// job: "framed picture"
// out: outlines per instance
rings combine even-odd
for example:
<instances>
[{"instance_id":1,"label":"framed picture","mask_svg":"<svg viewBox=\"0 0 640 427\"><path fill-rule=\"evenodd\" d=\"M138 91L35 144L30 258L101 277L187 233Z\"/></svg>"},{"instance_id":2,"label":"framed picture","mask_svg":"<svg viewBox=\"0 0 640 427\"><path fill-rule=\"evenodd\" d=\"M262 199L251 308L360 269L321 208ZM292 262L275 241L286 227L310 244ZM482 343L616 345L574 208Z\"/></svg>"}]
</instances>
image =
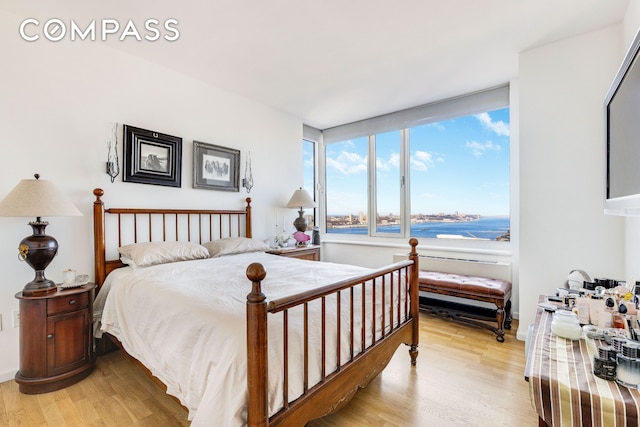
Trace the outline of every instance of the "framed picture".
<instances>
[{"instance_id":1,"label":"framed picture","mask_svg":"<svg viewBox=\"0 0 640 427\"><path fill-rule=\"evenodd\" d=\"M193 188L198 188L227 191L239 192L239 176L240 150L232 149L196 141L193 144L194 165L193 182Z\"/></svg>"},{"instance_id":2,"label":"framed picture","mask_svg":"<svg viewBox=\"0 0 640 427\"><path fill-rule=\"evenodd\" d=\"M124 125L124 168L123 181L174 187L181 187L181 170L182 138L168 135L127 125Z\"/></svg>"}]
</instances>

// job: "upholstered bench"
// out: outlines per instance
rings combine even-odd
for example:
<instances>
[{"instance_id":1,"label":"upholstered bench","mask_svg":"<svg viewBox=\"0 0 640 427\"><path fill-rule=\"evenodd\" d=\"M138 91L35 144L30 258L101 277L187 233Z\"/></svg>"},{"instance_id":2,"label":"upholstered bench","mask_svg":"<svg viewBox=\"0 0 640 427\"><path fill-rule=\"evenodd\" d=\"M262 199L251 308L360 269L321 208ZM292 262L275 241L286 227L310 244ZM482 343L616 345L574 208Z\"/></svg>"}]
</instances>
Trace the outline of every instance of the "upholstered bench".
<instances>
[{"instance_id":1,"label":"upholstered bench","mask_svg":"<svg viewBox=\"0 0 640 427\"><path fill-rule=\"evenodd\" d=\"M497 322L497 328L485 322L492 319L482 315L465 310L446 310L430 304L421 303L420 307L422 311L430 312L487 328L495 332L497 341L504 342L505 329L510 329L512 320L511 305L511 299L512 286L511 282L504 280L432 271L420 270L419 275L419 290L432 293L491 303L496 305L495 321Z\"/></svg>"}]
</instances>

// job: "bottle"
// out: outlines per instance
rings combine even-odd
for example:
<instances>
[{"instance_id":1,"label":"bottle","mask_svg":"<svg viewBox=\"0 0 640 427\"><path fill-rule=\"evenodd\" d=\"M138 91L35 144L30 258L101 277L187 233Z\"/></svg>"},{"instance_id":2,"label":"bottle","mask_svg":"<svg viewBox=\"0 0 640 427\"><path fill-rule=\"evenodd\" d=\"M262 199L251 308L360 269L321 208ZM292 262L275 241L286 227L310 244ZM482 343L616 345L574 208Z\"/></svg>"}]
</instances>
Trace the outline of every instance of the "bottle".
<instances>
[{"instance_id":1,"label":"bottle","mask_svg":"<svg viewBox=\"0 0 640 427\"><path fill-rule=\"evenodd\" d=\"M590 324L590 300L587 298L578 298L576 305L578 313L577 314L579 319L579 323L583 325Z\"/></svg>"},{"instance_id":2,"label":"bottle","mask_svg":"<svg viewBox=\"0 0 640 427\"><path fill-rule=\"evenodd\" d=\"M622 345L622 352L617 354L616 382L626 387L634 389L640 389L640 359L638 359L638 353L639 347L637 342L627 342Z\"/></svg>"},{"instance_id":3,"label":"bottle","mask_svg":"<svg viewBox=\"0 0 640 427\"><path fill-rule=\"evenodd\" d=\"M312 244L315 245L320 245L320 234L318 225L313 227L312 238Z\"/></svg>"},{"instance_id":4,"label":"bottle","mask_svg":"<svg viewBox=\"0 0 640 427\"><path fill-rule=\"evenodd\" d=\"M617 354L611 346L602 346L598 348L598 355L594 355L594 365L593 369L594 375L606 380L616 380L616 370L617 366L616 359Z\"/></svg>"}]
</instances>

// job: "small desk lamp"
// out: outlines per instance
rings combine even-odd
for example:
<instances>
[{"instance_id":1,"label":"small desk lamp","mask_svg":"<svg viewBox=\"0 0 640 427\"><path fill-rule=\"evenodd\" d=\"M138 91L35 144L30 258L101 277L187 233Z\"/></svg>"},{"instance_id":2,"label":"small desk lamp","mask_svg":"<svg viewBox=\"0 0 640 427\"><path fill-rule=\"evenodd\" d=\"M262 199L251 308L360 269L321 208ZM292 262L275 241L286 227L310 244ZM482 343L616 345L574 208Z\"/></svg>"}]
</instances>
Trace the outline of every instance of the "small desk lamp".
<instances>
[{"instance_id":1,"label":"small desk lamp","mask_svg":"<svg viewBox=\"0 0 640 427\"><path fill-rule=\"evenodd\" d=\"M307 191L301 188L294 192L286 206L288 208L298 208L299 217L292 223L296 229L296 230L305 233L307 226L306 220L304 217L304 208L315 208L316 204Z\"/></svg>"},{"instance_id":2,"label":"small desk lamp","mask_svg":"<svg viewBox=\"0 0 640 427\"><path fill-rule=\"evenodd\" d=\"M18 258L24 261L35 270L35 279L26 284L23 290L23 295L31 295L51 292L56 290L56 284L51 280L45 278L44 271L56 255L58 250L58 244L55 238L45 234L45 229L49 222L42 221L40 217L59 216L81 216L82 214L69 200L65 195L61 192L49 181L39 179L39 174L34 174L35 179L29 179L21 180L18 184L0 203L0 216L11 217L36 217L36 221L28 222L34 233L20 241Z\"/></svg>"}]
</instances>

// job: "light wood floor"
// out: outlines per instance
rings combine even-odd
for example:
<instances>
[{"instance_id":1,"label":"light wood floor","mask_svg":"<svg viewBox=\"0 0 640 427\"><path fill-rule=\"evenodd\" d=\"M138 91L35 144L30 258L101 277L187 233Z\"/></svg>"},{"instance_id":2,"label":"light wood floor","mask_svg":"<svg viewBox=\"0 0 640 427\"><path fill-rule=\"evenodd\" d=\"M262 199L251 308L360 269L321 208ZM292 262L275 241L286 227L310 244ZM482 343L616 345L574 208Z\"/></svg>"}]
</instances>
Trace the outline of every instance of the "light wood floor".
<instances>
[{"instance_id":1,"label":"light wood floor","mask_svg":"<svg viewBox=\"0 0 640 427\"><path fill-rule=\"evenodd\" d=\"M389 427L426 426L537 426L537 417L530 404L527 384L523 378L525 360L524 343L515 339L516 323L502 344L497 342L494 335L486 330L458 324L421 314L421 341L417 367L411 367L406 346L401 346L386 369L364 389L359 391L349 405L335 414L309 423L308 427L338 426L342 427L371 426ZM46 426L50 427L67 426L177 426L188 425L186 412L118 351L99 358L96 370L86 379L77 384L62 390L46 394L32 396L20 394L14 381L0 383L0 426Z\"/></svg>"}]
</instances>

